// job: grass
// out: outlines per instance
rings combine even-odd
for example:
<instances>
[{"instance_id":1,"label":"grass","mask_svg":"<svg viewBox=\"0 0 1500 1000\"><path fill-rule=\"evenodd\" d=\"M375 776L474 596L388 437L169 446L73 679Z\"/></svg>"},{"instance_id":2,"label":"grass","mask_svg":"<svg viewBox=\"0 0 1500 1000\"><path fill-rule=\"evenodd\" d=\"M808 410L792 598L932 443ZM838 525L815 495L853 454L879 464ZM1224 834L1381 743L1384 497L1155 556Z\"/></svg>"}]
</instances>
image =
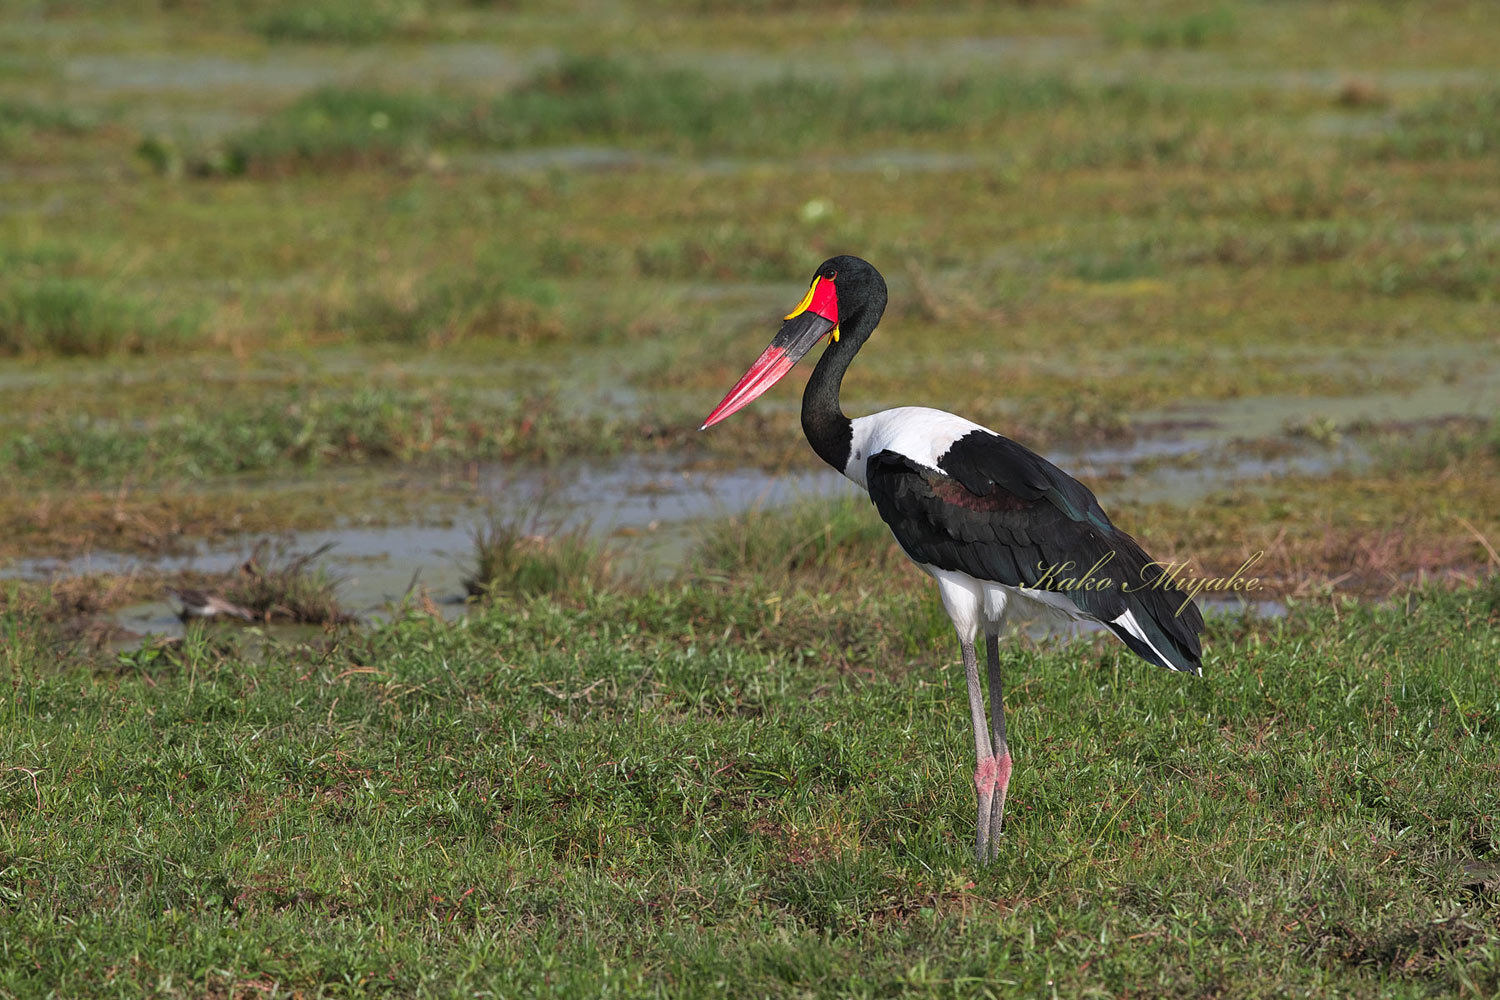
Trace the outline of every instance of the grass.
<instances>
[{"instance_id":1,"label":"grass","mask_svg":"<svg viewBox=\"0 0 1500 1000\"><path fill-rule=\"evenodd\" d=\"M199 336L200 320L190 315L163 316L158 306L132 295L107 292L94 284L78 280L47 277L34 283L14 284L0 290L0 355L46 355L62 357L95 357L119 354L159 354L175 350Z\"/></svg>"},{"instance_id":2,"label":"grass","mask_svg":"<svg viewBox=\"0 0 1500 1000\"><path fill-rule=\"evenodd\" d=\"M249 611L260 621L308 624L349 624L355 618L340 606L337 597L337 581L324 569L313 565L333 544L327 544L311 552L299 554L277 553L274 557L269 543L262 543L236 571L206 584L210 591Z\"/></svg>"},{"instance_id":3,"label":"grass","mask_svg":"<svg viewBox=\"0 0 1500 1000\"><path fill-rule=\"evenodd\" d=\"M586 528L549 529L537 514L524 519L492 515L487 524L476 530L474 537L474 571L464 584L471 597L488 599L523 598L539 595L565 597L607 585L614 577L609 554L590 538Z\"/></svg>"},{"instance_id":4,"label":"grass","mask_svg":"<svg viewBox=\"0 0 1500 1000\"><path fill-rule=\"evenodd\" d=\"M122 629L104 617L105 613L119 607L160 597L163 582L159 574L144 572L120 575L110 574L87 574L63 577L47 582L8 580L0 587L0 612L14 621L26 621L29 633L46 635L55 649L76 648L101 649L109 642L127 638Z\"/></svg>"},{"instance_id":5,"label":"grass","mask_svg":"<svg viewBox=\"0 0 1500 1000\"><path fill-rule=\"evenodd\" d=\"M308 389L294 385L279 393L262 392L246 404L215 402L211 397L145 423L62 414L0 439L0 465L14 476L40 483L189 480L375 462L433 462L523 456L556 458L583 441L596 446L602 419L570 417L537 398L497 403L477 400L462 391L371 386L363 389Z\"/></svg>"},{"instance_id":6,"label":"grass","mask_svg":"<svg viewBox=\"0 0 1500 1000\"><path fill-rule=\"evenodd\" d=\"M1378 446L1387 456L1371 470L1342 470L1324 475L1281 475L1270 482L1225 488L1188 504L1157 504L1131 512L1146 528L1138 532L1149 550L1166 558L1192 558L1206 575L1226 576L1245 559L1261 553L1255 569L1271 595L1315 595L1338 591L1383 598L1403 592L1414 580L1473 580L1500 569L1493 551L1500 527L1491 498L1500 466L1492 441L1460 431L1457 436L1423 434Z\"/></svg>"},{"instance_id":7,"label":"grass","mask_svg":"<svg viewBox=\"0 0 1500 1000\"><path fill-rule=\"evenodd\" d=\"M364 45L398 37L422 19L422 4L400 4L393 2L352 3L347 0L323 0L315 3L281 5L257 18L253 25L267 40L274 43L291 42L334 43Z\"/></svg>"},{"instance_id":8,"label":"grass","mask_svg":"<svg viewBox=\"0 0 1500 1000\"><path fill-rule=\"evenodd\" d=\"M598 53L571 57L543 69L501 97L486 99L460 94L329 88L310 93L228 143L230 171L277 177L297 170L413 166L431 149L513 148L578 143L675 151L680 153L759 154L768 149L880 148L882 142L906 145L943 136L968 143L1000 133L1012 119L1082 111L1106 136L1085 152L1054 150L1052 157L1102 162L1174 159L1192 153L1184 132L1147 136L1147 145L1133 145L1121 129L1121 116L1137 127L1169 114L1197 116L1204 104L1230 106L1237 100L1227 93L1190 99L1180 91L1138 83L1092 84L1061 76L943 76L903 71L845 83L796 76L739 86L695 70L648 68Z\"/></svg>"},{"instance_id":9,"label":"grass","mask_svg":"<svg viewBox=\"0 0 1500 1000\"><path fill-rule=\"evenodd\" d=\"M695 553L695 565L699 573L712 577L732 577L771 583L831 581L889 569L905 559L894 546L888 528L876 517L868 500L858 495L831 500L804 501L789 507L755 510L743 516L714 524L703 532Z\"/></svg>"},{"instance_id":10,"label":"grass","mask_svg":"<svg viewBox=\"0 0 1500 1000\"><path fill-rule=\"evenodd\" d=\"M1393 434L1377 438L1377 452L1384 470L1393 474L1415 471L1430 473L1450 473L1475 464L1482 466L1489 460L1500 459L1500 417L1487 422L1481 419L1444 421L1415 435Z\"/></svg>"},{"instance_id":11,"label":"grass","mask_svg":"<svg viewBox=\"0 0 1500 1000\"><path fill-rule=\"evenodd\" d=\"M271 648L255 660L221 640L192 639L165 660L155 651L57 664L31 644L30 623L8 616L0 808L10 896L1 917L10 954L0 986L20 996L51 988L102 995L178 990L431 995L460 992L780 995L1151 990L1155 996L1278 995L1293 989L1395 997L1497 989L1495 901L1465 879L1496 860L1495 686L1497 591L1419 592L1398 607L1305 606L1284 622L1218 620L1201 684L1150 670L1114 646L1006 647L1017 769L1002 862L985 869L971 861L966 714L950 636L930 594L885 580L850 615L848 596L697 583L506 602L455 625L416 615L366 634Z\"/></svg>"},{"instance_id":12,"label":"grass","mask_svg":"<svg viewBox=\"0 0 1500 1000\"><path fill-rule=\"evenodd\" d=\"M71 109L17 99L0 99L0 150L25 141L38 133L72 136L86 133L95 124L89 117Z\"/></svg>"},{"instance_id":13,"label":"grass","mask_svg":"<svg viewBox=\"0 0 1500 1000\"><path fill-rule=\"evenodd\" d=\"M335 325L353 330L362 341L419 344L433 349L478 338L502 344L528 344L565 339L568 332L556 314L557 290L544 282L519 280L502 269L479 262L473 274L410 290L407 294L391 289L376 291L342 313Z\"/></svg>"},{"instance_id":14,"label":"grass","mask_svg":"<svg viewBox=\"0 0 1500 1000\"><path fill-rule=\"evenodd\" d=\"M1485 158L1500 150L1500 127L1495 124L1500 111L1500 89L1492 88L1449 92L1423 102L1398 113L1394 129L1373 144L1376 155L1392 159L1412 160Z\"/></svg>"},{"instance_id":15,"label":"grass","mask_svg":"<svg viewBox=\"0 0 1500 1000\"><path fill-rule=\"evenodd\" d=\"M1115 16L1106 23L1106 36L1117 45L1138 45L1153 49L1198 49L1233 42L1238 32L1237 19L1233 7L1220 4L1184 13L1164 13L1142 17Z\"/></svg>"}]
</instances>

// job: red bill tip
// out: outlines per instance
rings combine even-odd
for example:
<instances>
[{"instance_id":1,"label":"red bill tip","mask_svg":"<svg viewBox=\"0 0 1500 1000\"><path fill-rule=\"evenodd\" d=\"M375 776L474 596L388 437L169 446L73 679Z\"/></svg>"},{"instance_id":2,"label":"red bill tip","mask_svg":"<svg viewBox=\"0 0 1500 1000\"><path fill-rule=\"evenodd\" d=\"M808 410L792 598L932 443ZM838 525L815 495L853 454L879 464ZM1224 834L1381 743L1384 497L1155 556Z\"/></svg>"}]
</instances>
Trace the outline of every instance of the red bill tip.
<instances>
[{"instance_id":1,"label":"red bill tip","mask_svg":"<svg viewBox=\"0 0 1500 1000\"><path fill-rule=\"evenodd\" d=\"M795 364L784 349L773 345L768 347L705 420L699 430L703 430L725 419L757 398L789 372Z\"/></svg>"}]
</instances>

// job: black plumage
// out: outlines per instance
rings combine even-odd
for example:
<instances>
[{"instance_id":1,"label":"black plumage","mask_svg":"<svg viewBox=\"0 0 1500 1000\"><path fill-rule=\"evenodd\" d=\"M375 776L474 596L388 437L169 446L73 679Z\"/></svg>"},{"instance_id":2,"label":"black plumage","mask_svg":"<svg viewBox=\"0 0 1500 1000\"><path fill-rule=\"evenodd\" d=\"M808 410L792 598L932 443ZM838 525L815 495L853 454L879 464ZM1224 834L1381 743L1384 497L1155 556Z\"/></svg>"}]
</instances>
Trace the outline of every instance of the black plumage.
<instances>
[{"instance_id":1,"label":"black plumage","mask_svg":"<svg viewBox=\"0 0 1500 1000\"><path fill-rule=\"evenodd\" d=\"M939 460L941 471L923 466L895 452L884 451L869 457L866 473L869 495L906 554L916 562L1002 584L1062 593L1083 613L1104 623L1134 652L1160 667L1196 674L1201 670L1201 613L1129 535L1112 524L1089 489L1045 459L1003 436L977 430L957 440ZM1150 643L1144 642L1116 621L1129 610Z\"/></svg>"}]
</instances>

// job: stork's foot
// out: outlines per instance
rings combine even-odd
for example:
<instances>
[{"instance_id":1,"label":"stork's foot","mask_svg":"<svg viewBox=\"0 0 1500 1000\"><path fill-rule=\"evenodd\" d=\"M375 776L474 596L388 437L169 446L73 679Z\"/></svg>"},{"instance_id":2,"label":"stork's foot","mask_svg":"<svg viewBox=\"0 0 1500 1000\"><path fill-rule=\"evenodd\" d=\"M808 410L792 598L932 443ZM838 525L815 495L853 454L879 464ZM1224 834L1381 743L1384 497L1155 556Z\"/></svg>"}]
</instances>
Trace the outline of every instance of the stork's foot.
<instances>
[{"instance_id":1,"label":"stork's foot","mask_svg":"<svg viewBox=\"0 0 1500 1000\"><path fill-rule=\"evenodd\" d=\"M976 854L981 863L987 862L997 856L999 847L998 839L1002 828L1006 797L1012 769L1012 762L1008 752L997 758L993 757L982 759L976 766L974 777L977 805Z\"/></svg>"},{"instance_id":2,"label":"stork's foot","mask_svg":"<svg viewBox=\"0 0 1500 1000\"><path fill-rule=\"evenodd\" d=\"M998 856L999 848L999 837L1001 833L1008 787L1012 771L1011 755L1007 752L995 760L996 770L994 788L990 810L988 814L989 832L989 839L991 846L991 859Z\"/></svg>"},{"instance_id":3,"label":"stork's foot","mask_svg":"<svg viewBox=\"0 0 1500 1000\"><path fill-rule=\"evenodd\" d=\"M974 785L976 793L977 813L976 854L982 864L990 858L990 841L992 830L991 817L993 813L999 766L995 757L987 757L979 760L974 773ZM998 833L998 826L994 826L994 832Z\"/></svg>"}]
</instances>

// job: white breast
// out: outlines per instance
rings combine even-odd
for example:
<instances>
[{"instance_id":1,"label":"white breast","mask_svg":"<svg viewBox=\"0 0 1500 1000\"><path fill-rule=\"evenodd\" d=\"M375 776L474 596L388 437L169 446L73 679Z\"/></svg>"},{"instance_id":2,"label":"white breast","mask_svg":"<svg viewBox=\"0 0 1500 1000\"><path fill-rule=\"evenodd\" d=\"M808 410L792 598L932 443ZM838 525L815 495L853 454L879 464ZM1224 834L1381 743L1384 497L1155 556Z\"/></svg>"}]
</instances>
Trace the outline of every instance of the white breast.
<instances>
[{"instance_id":1,"label":"white breast","mask_svg":"<svg viewBox=\"0 0 1500 1000\"><path fill-rule=\"evenodd\" d=\"M939 469L938 461L958 439L974 431L988 431L984 427L949 412L923 407L899 407L852 419L851 424L852 437L849 460L843 472L845 476L863 488L867 487L866 464L870 455L884 451L896 452L917 463L933 469Z\"/></svg>"}]
</instances>

